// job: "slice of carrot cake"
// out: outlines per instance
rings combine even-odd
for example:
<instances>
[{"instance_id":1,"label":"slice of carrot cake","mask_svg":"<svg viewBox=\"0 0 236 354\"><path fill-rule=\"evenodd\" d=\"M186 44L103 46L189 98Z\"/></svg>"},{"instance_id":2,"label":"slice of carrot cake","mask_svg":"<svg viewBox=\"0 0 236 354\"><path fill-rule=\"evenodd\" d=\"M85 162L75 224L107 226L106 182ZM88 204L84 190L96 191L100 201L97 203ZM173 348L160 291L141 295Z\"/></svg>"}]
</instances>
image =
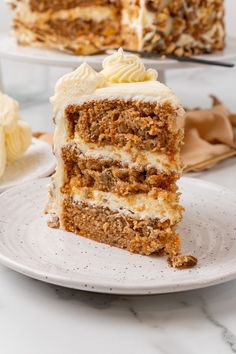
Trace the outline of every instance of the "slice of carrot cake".
<instances>
[{"instance_id":1,"label":"slice of carrot cake","mask_svg":"<svg viewBox=\"0 0 236 354\"><path fill-rule=\"evenodd\" d=\"M57 161L57 168L50 187L50 198L47 210L51 217L49 224L91 239L100 242L126 249L132 252L148 255L155 253L164 253L174 256L180 252L180 239L176 229L177 223L181 220L182 208L179 203L179 194L176 182L181 174L180 149L183 136L183 119L184 111L173 91L157 80L157 72L152 69L146 70L138 56L124 53L121 49L104 60L102 72L98 73L85 63L72 72L62 77L56 84L55 94L52 98L56 126L54 138L54 148Z\"/></svg>"}]
</instances>

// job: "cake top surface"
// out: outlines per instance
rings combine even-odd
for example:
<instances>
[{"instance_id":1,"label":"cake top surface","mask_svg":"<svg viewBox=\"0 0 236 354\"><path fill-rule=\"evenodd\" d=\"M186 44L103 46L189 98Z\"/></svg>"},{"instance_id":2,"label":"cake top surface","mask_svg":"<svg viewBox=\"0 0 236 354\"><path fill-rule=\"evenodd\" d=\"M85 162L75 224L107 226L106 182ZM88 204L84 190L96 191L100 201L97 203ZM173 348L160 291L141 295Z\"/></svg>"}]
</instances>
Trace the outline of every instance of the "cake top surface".
<instances>
[{"instance_id":1,"label":"cake top surface","mask_svg":"<svg viewBox=\"0 0 236 354\"><path fill-rule=\"evenodd\" d=\"M175 106L179 106L179 100L172 90L157 80L158 74L156 70L152 69L147 70L139 57L133 54L125 54L121 48L116 52L103 60L103 68L101 72L97 72L86 63L81 64L76 70L60 78L56 84L55 89L55 93L51 100L54 105L54 111L63 110L69 104L78 104L87 101L109 98L138 99L156 101L168 101Z\"/></svg>"}]
</instances>

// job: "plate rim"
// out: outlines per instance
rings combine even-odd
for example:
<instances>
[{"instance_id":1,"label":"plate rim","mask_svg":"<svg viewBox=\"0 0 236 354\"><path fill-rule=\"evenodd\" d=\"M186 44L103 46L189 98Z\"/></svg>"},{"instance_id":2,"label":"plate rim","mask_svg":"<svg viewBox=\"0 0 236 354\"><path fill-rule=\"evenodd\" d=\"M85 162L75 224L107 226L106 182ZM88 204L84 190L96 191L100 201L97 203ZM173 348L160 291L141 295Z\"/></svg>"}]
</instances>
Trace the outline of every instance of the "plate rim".
<instances>
[{"instance_id":1,"label":"plate rim","mask_svg":"<svg viewBox=\"0 0 236 354\"><path fill-rule=\"evenodd\" d=\"M52 173L53 173L56 167L56 161L55 159L54 164L52 160L51 166L46 169L35 177L31 178L28 179L23 182L17 182L14 184L7 184L6 186L2 187L1 184L1 179L0 182L0 195L4 193L4 192L8 190L19 186L25 183L27 183L33 181L33 180L42 178L47 177ZM44 141L33 137L31 145L34 144L38 145L40 148L40 144L41 145L48 148L48 152L51 147L48 143Z\"/></svg>"},{"instance_id":2,"label":"plate rim","mask_svg":"<svg viewBox=\"0 0 236 354\"><path fill-rule=\"evenodd\" d=\"M226 275L216 273L210 279L204 280L195 280L194 276L191 280L181 281L178 285L178 280L170 285L162 284L158 284L150 286L145 284L136 286L137 285L127 285L110 281L101 283L89 280L85 282L78 279L74 280L63 275L50 274L44 271L37 270L21 263L4 255L0 251L0 263L5 266L19 273L34 279L36 279L47 283L74 289L95 292L125 295L151 295L193 290L215 285L227 282L236 278L236 266L232 271L228 271ZM215 183L212 183L201 179L189 177L182 177L181 180L187 180L187 182L200 184L215 190L229 192L236 205L236 193L228 188ZM35 183L41 184L46 186L51 178L39 178L39 179L28 181L7 190L0 195L0 202L8 193L13 192L20 187L23 188L25 185ZM185 270L172 270L175 272L182 272Z\"/></svg>"}]
</instances>

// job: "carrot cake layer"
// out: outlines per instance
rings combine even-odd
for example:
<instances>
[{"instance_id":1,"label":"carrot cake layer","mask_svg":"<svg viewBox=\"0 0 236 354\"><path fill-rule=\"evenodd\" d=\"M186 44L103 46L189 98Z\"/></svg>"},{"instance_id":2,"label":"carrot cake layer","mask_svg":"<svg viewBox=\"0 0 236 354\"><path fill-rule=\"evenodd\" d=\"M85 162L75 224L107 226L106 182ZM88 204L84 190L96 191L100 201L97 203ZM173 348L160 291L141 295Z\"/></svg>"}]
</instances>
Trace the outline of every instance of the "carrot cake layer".
<instances>
[{"instance_id":1,"label":"carrot cake layer","mask_svg":"<svg viewBox=\"0 0 236 354\"><path fill-rule=\"evenodd\" d=\"M65 198L63 202L63 207L62 222L66 230L70 231L102 243L121 248L126 249L131 252L147 255L155 253L165 253L171 255L177 255L180 250L180 240L179 236L176 232L174 226L171 226L168 220L161 222L157 219L148 218L142 219L136 219L135 217L124 215L123 214L105 207L90 205L85 202L79 203L70 198Z\"/></svg>"},{"instance_id":2,"label":"carrot cake layer","mask_svg":"<svg viewBox=\"0 0 236 354\"><path fill-rule=\"evenodd\" d=\"M127 163L123 163L118 160L96 157L86 157L74 144L63 146L62 149L62 157L64 164L67 183L63 187L63 191L70 192L72 188L87 187L91 187L97 190L108 192L109 191L113 192L119 195L124 195L163 190L174 192L176 191L176 182L179 177L179 173L172 171L161 171L150 165L137 165L132 167Z\"/></svg>"},{"instance_id":3,"label":"carrot cake layer","mask_svg":"<svg viewBox=\"0 0 236 354\"><path fill-rule=\"evenodd\" d=\"M173 156L178 150L182 136L181 132L176 128L176 118L178 114L168 101L160 105L153 102L144 102L137 100L130 100L130 101L115 99L117 100L105 99L101 101L92 101L77 105L68 106L66 110L66 116L68 120L70 137L82 136L85 142L95 143L99 146L112 145L119 147L135 148L139 150L146 150L156 152L160 151Z\"/></svg>"}]
</instances>

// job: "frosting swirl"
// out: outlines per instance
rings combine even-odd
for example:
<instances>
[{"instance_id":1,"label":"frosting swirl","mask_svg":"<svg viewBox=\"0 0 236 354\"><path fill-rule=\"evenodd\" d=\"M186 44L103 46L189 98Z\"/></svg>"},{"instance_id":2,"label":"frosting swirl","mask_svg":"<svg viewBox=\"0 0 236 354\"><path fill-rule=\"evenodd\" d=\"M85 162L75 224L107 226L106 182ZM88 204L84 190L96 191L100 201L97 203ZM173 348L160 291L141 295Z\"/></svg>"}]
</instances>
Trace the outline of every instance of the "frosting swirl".
<instances>
[{"instance_id":1,"label":"frosting swirl","mask_svg":"<svg viewBox=\"0 0 236 354\"><path fill-rule=\"evenodd\" d=\"M107 82L118 83L143 82L143 81L156 80L158 75L157 71L153 69L146 70L144 65L138 56L131 54L125 54L121 47L117 52L108 57L104 59L103 64L103 69L101 72L105 77Z\"/></svg>"},{"instance_id":2,"label":"frosting swirl","mask_svg":"<svg viewBox=\"0 0 236 354\"><path fill-rule=\"evenodd\" d=\"M5 170L6 165L7 161L12 161L20 157L27 149L31 143L32 137L32 133L30 128L28 124L20 119L19 106L17 101L6 95L0 93L0 177L2 176Z\"/></svg>"},{"instance_id":3,"label":"frosting swirl","mask_svg":"<svg viewBox=\"0 0 236 354\"><path fill-rule=\"evenodd\" d=\"M7 155L7 160L9 161L13 161L19 158L27 149L31 143L32 138L31 131L27 123L23 121L19 121L18 123L10 133L5 133L5 143Z\"/></svg>"},{"instance_id":4,"label":"frosting swirl","mask_svg":"<svg viewBox=\"0 0 236 354\"><path fill-rule=\"evenodd\" d=\"M105 77L101 73L97 73L94 69L86 63L82 63L75 71L65 75L59 79L55 87L55 95L51 98L51 102L60 104L69 97L75 98L79 96L93 93L97 88L102 87L105 83Z\"/></svg>"},{"instance_id":5,"label":"frosting swirl","mask_svg":"<svg viewBox=\"0 0 236 354\"><path fill-rule=\"evenodd\" d=\"M11 130L17 123L17 121L20 117L19 110L19 103L10 97L0 92L0 124L3 128L4 126L5 131Z\"/></svg>"}]
</instances>

